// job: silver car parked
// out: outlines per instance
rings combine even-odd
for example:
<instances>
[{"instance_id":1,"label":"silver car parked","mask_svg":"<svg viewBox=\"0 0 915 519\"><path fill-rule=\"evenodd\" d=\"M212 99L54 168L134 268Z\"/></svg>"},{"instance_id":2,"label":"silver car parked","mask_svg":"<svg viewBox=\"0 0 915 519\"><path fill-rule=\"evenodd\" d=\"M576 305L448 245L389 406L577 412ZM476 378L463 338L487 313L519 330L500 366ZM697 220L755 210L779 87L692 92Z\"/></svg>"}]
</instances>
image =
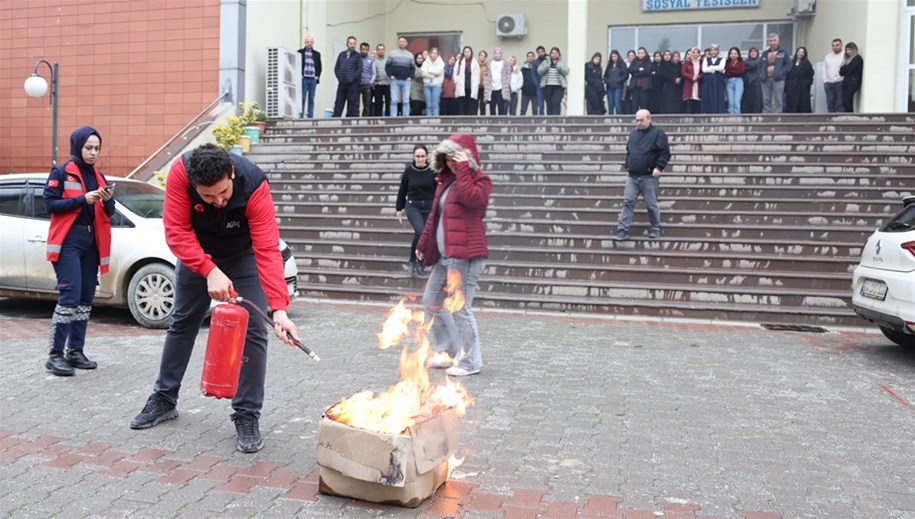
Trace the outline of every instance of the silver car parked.
<instances>
[{"instance_id":1,"label":"silver car parked","mask_svg":"<svg viewBox=\"0 0 915 519\"><path fill-rule=\"evenodd\" d=\"M100 277L94 303L98 306L127 307L138 323L149 328L165 328L174 310L175 257L166 244L162 216L165 191L158 187L142 182L111 177L110 181L117 184L115 192L116 212L112 219L112 247L109 273ZM53 300L57 298L56 278L52 265L46 258L46 243L49 227L49 216L44 206L43 191L48 174L13 174L0 177L0 296L34 298ZM296 296L297 267L290 248L281 240L280 248L285 268L284 273L291 298Z\"/></svg>"}]
</instances>

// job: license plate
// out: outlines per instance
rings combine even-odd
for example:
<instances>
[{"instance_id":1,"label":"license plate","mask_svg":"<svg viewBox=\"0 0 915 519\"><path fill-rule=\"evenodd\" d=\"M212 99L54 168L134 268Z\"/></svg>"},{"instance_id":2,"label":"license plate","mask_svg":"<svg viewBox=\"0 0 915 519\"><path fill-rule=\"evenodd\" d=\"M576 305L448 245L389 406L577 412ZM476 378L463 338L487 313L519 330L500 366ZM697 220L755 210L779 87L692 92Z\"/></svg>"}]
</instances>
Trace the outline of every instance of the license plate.
<instances>
[{"instance_id":1,"label":"license plate","mask_svg":"<svg viewBox=\"0 0 915 519\"><path fill-rule=\"evenodd\" d=\"M869 280L865 280L861 288L860 294L865 297L882 301L885 300L888 289L887 285L883 281Z\"/></svg>"}]
</instances>

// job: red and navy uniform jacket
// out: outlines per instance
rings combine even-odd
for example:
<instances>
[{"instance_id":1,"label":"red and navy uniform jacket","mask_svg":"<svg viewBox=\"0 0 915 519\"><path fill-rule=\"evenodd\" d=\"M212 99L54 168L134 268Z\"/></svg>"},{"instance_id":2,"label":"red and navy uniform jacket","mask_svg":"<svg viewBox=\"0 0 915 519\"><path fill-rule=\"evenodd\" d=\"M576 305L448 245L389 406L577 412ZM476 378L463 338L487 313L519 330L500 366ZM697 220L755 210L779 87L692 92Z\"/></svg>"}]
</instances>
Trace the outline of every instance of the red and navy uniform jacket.
<instances>
[{"instance_id":1,"label":"red and navy uniform jacket","mask_svg":"<svg viewBox=\"0 0 915 519\"><path fill-rule=\"evenodd\" d=\"M188 180L185 165L190 156L188 152L172 165L167 179L163 218L167 243L175 256L188 268L205 278L216 265L215 261L235 256L253 248L259 276L271 310L285 310L290 303L279 246L279 232L275 217L275 209L266 177L261 169L243 157L230 155L235 171L232 197L226 207L218 209L205 202Z\"/></svg>"},{"instance_id":2,"label":"red and navy uniform jacket","mask_svg":"<svg viewBox=\"0 0 915 519\"><path fill-rule=\"evenodd\" d=\"M69 161L61 167L57 167L50 173L46 186L46 191L60 192L60 199L74 199L80 197L84 197L87 191L84 180L78 166L73 161ZM51 212L49 233L47 241L47 259L52 262L58 261L62 245L69 232L84 206L80 206L73 210L62 212ZM94 210L94 234L99 253L99 265L101 274L105 274L109 271L111 242L111 227L106 205L102 201L91 205L90 209ZM93 168L98 186L104 186L108 184L104 177L97 169Z\"/></svg>"}]
</instances>

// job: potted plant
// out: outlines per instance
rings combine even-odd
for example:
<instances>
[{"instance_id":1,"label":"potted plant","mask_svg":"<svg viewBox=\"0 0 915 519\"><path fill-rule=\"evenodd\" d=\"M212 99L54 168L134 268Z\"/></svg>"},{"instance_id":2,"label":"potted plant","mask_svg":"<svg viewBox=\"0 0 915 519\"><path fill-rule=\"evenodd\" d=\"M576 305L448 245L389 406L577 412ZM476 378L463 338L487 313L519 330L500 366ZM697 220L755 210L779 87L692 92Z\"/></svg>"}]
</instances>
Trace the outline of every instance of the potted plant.
<instances>
[{"instance_id":1,"label":"potted plant","mask_svg":"<svg viewBox=\"0 0 915 519\"><path fill-rule=\"evenodd\" d=\"M242 111L240 117L246 127L245 134L249 136L253 145L259 143L260 136L265 132L266 126L266 115L258 107L256 102L250 103L241 103L240 107Z\"/></svg>"},{"instance_id":2,"label":"potted plant","mask_svg":"<svg viewBox=\"0 0 915 519\"><path fill-rule=\"evenodd\" d=\"M216 125L213 129L213 134L217 144L227 150L231 150L239 141L240 137L244 134L245 126L241 117L237 116L229 116L225 118L225 123Z\"/></svg>"}]
</instances>

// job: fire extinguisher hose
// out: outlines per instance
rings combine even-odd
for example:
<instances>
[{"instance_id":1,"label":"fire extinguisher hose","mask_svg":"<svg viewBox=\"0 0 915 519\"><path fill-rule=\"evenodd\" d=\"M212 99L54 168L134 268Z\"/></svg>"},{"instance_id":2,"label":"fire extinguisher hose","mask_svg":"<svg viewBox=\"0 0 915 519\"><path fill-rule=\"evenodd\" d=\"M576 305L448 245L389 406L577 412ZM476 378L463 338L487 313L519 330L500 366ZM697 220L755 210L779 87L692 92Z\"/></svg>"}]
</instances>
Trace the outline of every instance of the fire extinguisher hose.
<instances>
[{"instance_id":1,"label":"fire extinguisher hose","mask_svg":"<svg viewBox=\"0 0 915 519\"><path fill-rule=\"evenodd\" d=\"M234 297L235 302L243 304L256 313L272 327L276 326L275 322L255 304L239 296ZM287 333L287 334L296 346L304 352L316 362L321 361L317 354L316 354L299 340L291 336Z\"/></svg>"}]
</instances>

